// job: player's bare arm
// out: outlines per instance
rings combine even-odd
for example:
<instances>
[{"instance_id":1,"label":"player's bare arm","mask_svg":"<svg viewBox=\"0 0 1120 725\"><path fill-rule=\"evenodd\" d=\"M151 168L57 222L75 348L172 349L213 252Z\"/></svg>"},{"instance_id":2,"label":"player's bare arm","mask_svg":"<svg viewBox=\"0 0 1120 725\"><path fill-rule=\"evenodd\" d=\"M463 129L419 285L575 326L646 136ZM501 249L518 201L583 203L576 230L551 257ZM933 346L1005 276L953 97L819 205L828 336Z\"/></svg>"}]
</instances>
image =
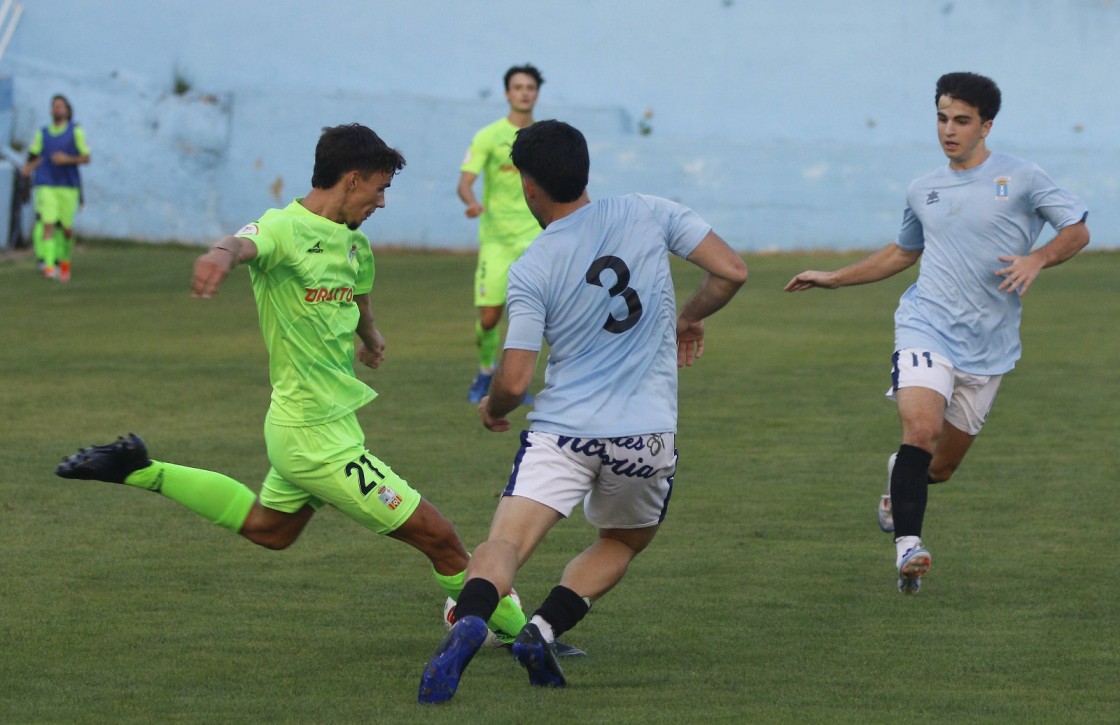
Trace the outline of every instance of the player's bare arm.
<instances>
[{"instance_id":1,"label":"player's bare arm","mask_svg":"<svg viewBox=\"0 0 1120 725\"><path fill-rule=\"evenodd\" d=\"M210 299L230 271L239 264L255 258L258 253L256 245L250 240L242 237L228 236L214 245L207 252L196 259L193 272L191 289L193 298Z\"/></svg>"},{"instance_id":2,"label":"player's bare arm","mask_svg":"<svg viewBox=\"0 0 1120 725\"><path fill-rule=\"evenodd\" d=\"M475 181L479 175L469 172L461 172L460 178L457 189L458 196L466 206L465 214L469 218L476 218L482 214L484 210L474 194L473 187Z\"/></svg>"},{"instance_id":3,"label":"player's bare arm","mask_svg":"<svg viewBox=\"0 0 1120 725\"><path fill-rule=\"evenodd\" d=\"M895 243L891 243L861 260L832 272L811 270L800 273L791 279L783 289L788 292L801 291L817 287L831 289L880 281L905 270L917 262L921 255L921 250L906 250Z\"/></svg>"},{"instance_id":4,"label":"player's bare arm","mask_svg":"<svg viewBox=\"0 0 1120 725\"><path fill-rule=\"evenodd\" d=\"M485 396L479 404L480 417L484 426L493 432L503 432L511 428L506 416L520 405L531 382L535 369L538 355L538 351L515 349L511 348L504 351L499 365L494 374L489 395Z\"/></svg>"},{"instance_id":5,"label":"player's bare arm","mask_svg":"<svg viewBox=\"0 0 1120 725\"><path fill-rule=\"evenodd\" d=\"M705 329L703 320L723 307L746 281L748 274L747 266L740 256L726 244L725 240L710 231L687 259L708 273L699 286L681 308L677 322L678 367L690 366L703 354Z\"/></svg>"},{"instance_id":6,"label":"player's bare arm","mask_svg":"<svg viewBox=\"0 0 1120 725\"><path fill-rule=\"evenodd\" d=\"M1049 243L1024 256L1002 256L997 259L1007 265L997 270L995 274L1004 278L998 290L1010 293L1025 294L1042 269L1058 265L1073 257L1089 243L1090 235L1086 222L1082 221L1064 228Z\"/></svg>"},{"instance_id":7,"label":"player's bare arm","mask_svg":"<svg viewBox=\"0 0 1120 725\"><path fill-rule=\"evenodd\" d=\"M356 356L359 362L372 369L376 369L384 358L385 341L377 327L372 311L369 293L354 296L354 300L359 312L359 320L355 331L358 338L358 344L356 348Z\"/></svg>"}]
</instances>

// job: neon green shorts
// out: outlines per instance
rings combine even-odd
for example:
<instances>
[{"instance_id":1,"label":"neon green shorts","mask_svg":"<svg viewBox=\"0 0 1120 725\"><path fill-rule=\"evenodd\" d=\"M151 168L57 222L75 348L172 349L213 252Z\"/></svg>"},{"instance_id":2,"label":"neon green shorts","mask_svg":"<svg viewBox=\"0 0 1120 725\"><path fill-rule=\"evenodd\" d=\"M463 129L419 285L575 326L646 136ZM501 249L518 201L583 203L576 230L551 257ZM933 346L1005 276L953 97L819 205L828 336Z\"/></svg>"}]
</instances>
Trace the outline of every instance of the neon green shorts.
<instances>
[{"instance_id":1,"label":"neon green shorts","mask_svg":"<svg viewBox=\"0 0 1120 725\"><path fill-rule=\"evenodd\" d=\"M264 481L259 495L262 506L292 514L305 505L310 505L317 510L325 504L332 505L363 526L379 534L388 534L404 523L419 506L421 495L413 489L389 467L365 448L364 435L355 415L351 414L340 419L316 426L292 427L273 425L267 417L264 430L268 454L272 467Z\"/></svg>"},{"instance_id":2,"label":"neon green shorts","mask_svg":"<svg viewBox=\"0 0 1120 725\"><path fill-rule=\"evenodd\" d=\"M59 225L67 229L73 229L74 220L79 203L79 190L73 187L55 186L37 186L34 192L34 209L40 220L46 224Z\"/></svg>"},{"instance_id":3,"label":"neon green shorts","mask_svg":"<svg viewBox=\"0 0 1120 725\"><path fill-rule=\"evenodd\" d=\"M523 253L533 239L531 237L519 242L510 244L493 242L481 243L475 275L475 290L474 303L476 307L499 306L505 305L509 268Z\"/></svg>"}]
</instances>

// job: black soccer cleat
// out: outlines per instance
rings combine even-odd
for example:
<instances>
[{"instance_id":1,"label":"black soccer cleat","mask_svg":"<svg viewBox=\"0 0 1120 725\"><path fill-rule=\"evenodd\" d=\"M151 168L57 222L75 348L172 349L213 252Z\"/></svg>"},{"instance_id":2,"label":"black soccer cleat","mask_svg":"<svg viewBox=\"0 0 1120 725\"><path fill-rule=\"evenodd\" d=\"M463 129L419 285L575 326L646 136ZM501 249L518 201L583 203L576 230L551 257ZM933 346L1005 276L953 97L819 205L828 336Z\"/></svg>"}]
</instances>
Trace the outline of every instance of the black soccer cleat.
<instances>
[{"instance_id":1,"label":"black soccer cleat","mask_svg":"<svg viewBox=\"0 0 1120 725\"><path fill-rule=\"evenodd\" d=\"M564 687L567 683L557 659L552 644L545 641L538 628L535 624L530 623L525 625L515 640L512 649L513 655L527 671L531 685L542 687Z\"/></svg>"},{"instance_id":2,"label":"black soccer cleat","mask_svg":"<svg viewBox=\"0 0 1120 725\"><path fill-rule=\"evenodd\" d=\"M146 446L141 438L132 432L125 436L120 437L112 443L84 448L62 460L55 469L55 474L62 478L122 483L133 472L151 465Z\"/></svg>"}]
</instances>

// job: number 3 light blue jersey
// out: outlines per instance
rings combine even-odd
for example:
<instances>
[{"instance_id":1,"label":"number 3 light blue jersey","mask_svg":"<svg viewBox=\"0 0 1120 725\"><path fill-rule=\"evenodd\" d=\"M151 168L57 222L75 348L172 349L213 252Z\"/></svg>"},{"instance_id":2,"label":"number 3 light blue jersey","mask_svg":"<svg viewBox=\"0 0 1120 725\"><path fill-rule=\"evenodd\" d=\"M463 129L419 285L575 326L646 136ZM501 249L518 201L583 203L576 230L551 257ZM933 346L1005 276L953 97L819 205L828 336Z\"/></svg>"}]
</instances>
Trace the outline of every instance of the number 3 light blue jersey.
<instances>
[{"instance_id":1,"label":"number 3 light blue jersey","mask_svg":"<svg viewBox=\"0 0 1120 725\"><path fill-rule=\"evenodd\" d=\"M693 211L679 204L656 197L635 194L596 201L549 225L510 269L507 303L509 324L504 348L540 351L542 337L550 346L544 389L536 396L534 411L527 416L534 431L599 438L677 431L676 305L668 254L688 257L712 228Z\"/></svg>"},{"instance_id":2,"label":"number 3 light blue jersey","mask_svg":"<svg viewBox=\"0 0 1120 725\"><path fill-rule=\"evenodd\" d=\"M1007 265L998 257L1027 255L1047 222L1057 230L1084 220L1089 212L1079 199L1058 187L1038 166L1006 154L992 153L979 167L959 172L946 166L911 183L897 245L908 250L923 250L918 281L902 295L895 317L895 349L916 348L944 354L959 371L979 375L996 375L1011 371L1021 352L1019 333L1021 306L1020 295L997 290L1003 279L995 271Z\"/></svg>"}]
</instances>

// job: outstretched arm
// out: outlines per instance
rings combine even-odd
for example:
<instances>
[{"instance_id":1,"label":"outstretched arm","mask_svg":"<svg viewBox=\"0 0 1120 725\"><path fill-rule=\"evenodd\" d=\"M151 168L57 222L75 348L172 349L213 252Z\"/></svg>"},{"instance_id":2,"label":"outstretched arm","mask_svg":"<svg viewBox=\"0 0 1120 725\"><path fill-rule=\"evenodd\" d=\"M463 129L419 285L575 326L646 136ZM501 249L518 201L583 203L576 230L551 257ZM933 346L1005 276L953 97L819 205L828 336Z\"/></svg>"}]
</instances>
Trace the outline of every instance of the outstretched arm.
<instances>
[{"instance_id":1,"label":"outstretched arm","mask_svg":"<svg viewBox=\"0 0 1120 725\"><path fill-rule=\"evenodd\" d=\"M240 263L248 261L256 257L258 253L257 245L250 240L242 237L228 236L211 247L209 251L197 258L194 266L191 289L193 298L210 299L231 270Z\"/></svg>"},{"instance_id":2,"label":"outstretched arm","mask_svg":"<svg viewBox=\"0 0 1120 725\"><path fill-rule=\"evenodd\" d=\"M713 232L709 232L687 259L707 272L705 278L681 308L677 322L678 367L690 366L703 354L705 329L703 320L727 304L747 279L748 269L744 261L723 239Z\"/></svg>"},{"instance_id":3,"label":"outstretched arm","mask_svg":"<svg viewBox=\"0 0 1120 725\"><path fill-rule=\"evenodd\" d=\"M1008 265L996 270L996 274L1004 278L998 289L1010 293L1017 293L1021 296L1026 293L1029 287L1042 269L1058 265L1074 256L1089 243L1090 235L1086 222L1082 221L1064 228L1047 244L1024 256L1002 256L997 259Z\"/></svg>"},{"instance_id":4,"label":"outstretched arm","mask_svg":"<svg viewBox=\"0 0 1120 725\"><path fill-rule=\"evenodd\" d=\"M874 282L890 277L912 266L921 257L921 250L906 250L894 243L891 243L861 260L831 272L809 270L796 275L783 289L788 292L802 291L816 287L831 289Z\"/></svg>"},{"instance_id":5,"label":"outstretched arm","mask_svg":"<svg viewBox=\"0 0 1120 725\"><path fill-rule=\"evenodd\" d=\"M356 356L359 362L373 369L377 368L384 358L385 341L376 325L372 310L369 293L355 295L354 299L359 311L359 320L355 332L359 339L359 344L356 350Z\"/></svg>"}]
</instances>

